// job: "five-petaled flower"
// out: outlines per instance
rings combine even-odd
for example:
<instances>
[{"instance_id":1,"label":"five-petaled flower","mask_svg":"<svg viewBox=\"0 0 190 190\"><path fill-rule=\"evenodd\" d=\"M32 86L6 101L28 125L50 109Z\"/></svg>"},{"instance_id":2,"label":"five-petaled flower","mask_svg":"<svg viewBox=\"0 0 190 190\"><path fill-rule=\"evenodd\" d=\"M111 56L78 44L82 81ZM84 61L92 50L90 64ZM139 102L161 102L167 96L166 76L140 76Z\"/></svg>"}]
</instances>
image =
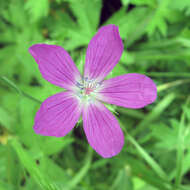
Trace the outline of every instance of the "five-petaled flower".
<instances>
[{"instance_id":1,"label":"five-petaled flower","mask_svg":"<svg viewBox=\"0 0 190 190\"><path fill-rule=\"evenodd\" d=\"M54 95L48 98L42 103L40 108L35 117L34 131L38 134L46 136L53 136L60 137L64 136L72 130L82 114L83 126L88 142L97 153L106 158L114 156L120 152L124 143L124 136L117 120L114 116L105 106L102 102L113 104L124 107L136 109L141 108L155 101L157 94L156 86L152 80L145 75L133 73L119 76L111 79L105 80L104 79L110 72L118 62L121 56L123 49L123 44L119 34L118 27L114 25L108 25L100 28L96 35L92 39L89 44L87 50L83 78L68 53L61 46L42 44L37 44L30 47L29 51L36 61L43 77L52 84L59 86L68 90Z\"/></svg>"}]
</instances>

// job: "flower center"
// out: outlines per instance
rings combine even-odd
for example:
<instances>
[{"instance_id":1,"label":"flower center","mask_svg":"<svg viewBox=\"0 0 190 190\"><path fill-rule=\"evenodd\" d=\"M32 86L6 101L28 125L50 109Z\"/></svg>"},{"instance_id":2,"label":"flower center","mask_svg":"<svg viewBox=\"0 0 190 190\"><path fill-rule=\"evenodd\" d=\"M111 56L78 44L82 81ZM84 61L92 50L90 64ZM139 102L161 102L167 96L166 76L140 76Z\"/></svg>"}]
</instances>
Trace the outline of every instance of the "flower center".
<instances>
[{"instance_id":1,"label":"flower center","mask_svg":"<svg viewBox=\"0 0 190 190\"><path fill-rule=\"evenodd\" d=\"M85 93L86 95L90 95L91 92L93 92L93 89L89 88L85 88Z\"/></svg>"},{"instance_id":2,"label":"flower center","mask_svg":"<svg viewBox=\"0 0 190 190\"><path fill-rule=\"evenodd\" d=\"M94 98L94 91L95 93L100 86L101 84L101 82L98 82L93 79L88 79L88 77L85 77L81 80L83 81L77 82L76 86L79 88L79 92L78 90L77 95L80 99L87 100L88 100L88 101Z\"/></svg>"}]
</instances>

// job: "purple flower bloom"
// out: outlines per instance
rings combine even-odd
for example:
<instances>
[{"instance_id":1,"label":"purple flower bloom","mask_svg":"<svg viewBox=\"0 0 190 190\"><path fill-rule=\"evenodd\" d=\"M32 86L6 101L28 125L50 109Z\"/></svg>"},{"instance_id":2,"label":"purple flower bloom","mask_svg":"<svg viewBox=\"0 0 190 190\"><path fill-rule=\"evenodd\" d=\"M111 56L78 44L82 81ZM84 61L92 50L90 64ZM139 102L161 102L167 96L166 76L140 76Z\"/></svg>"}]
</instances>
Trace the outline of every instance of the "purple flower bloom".
<instances>
[{"instance_id":1,"label":"purple flower bloom","mask_svg":"<svg viewBox=\"0 0 190 190\"><path fill-rule=\"evenodd\" d=\"M68 91L59 93L48 98L43 102L35 117L34 131L38 134L48 136L53 136L60 137L64 136L72 130L82 114L83 126L88 142L97 153L106 158L114 156L120 152L124 143L124 136L117 120L111 112L107 109L103 103L104 102L128 108L138 109L154 102L157 96L157 91L156 86L152 80L145 75L133 73L119 76L111 79L105 80L104 79L110 72L118 62L121 56L123 49L122 41L119 34L118 27L114 25L106 25L108 26L101 27L97 33L90 42L87 49L84 73L84 77L81 77L80 73L68 53L61 46L42 44L36 44L29 48L29 51L36 61L43 77L49 82L66 89Z\"/></svg>"}]
</instances>

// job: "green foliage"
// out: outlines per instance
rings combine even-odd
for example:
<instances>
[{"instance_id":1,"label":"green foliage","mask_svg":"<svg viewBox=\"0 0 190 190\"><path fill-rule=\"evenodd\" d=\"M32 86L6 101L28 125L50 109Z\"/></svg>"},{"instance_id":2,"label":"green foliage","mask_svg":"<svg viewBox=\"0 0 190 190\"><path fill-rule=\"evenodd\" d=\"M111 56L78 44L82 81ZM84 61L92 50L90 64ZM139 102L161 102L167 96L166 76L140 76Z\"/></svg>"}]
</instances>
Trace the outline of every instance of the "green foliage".
<instances>
[{"instance_id":1,"label":"green foliage","mask_svg":"<svg viewBox=\"0 0 190 190\"><path fill-rule=\"evenodd\" d=\"M111 1L93 0L5 0L1 0L0 5L0 190L13 190L17 189L30 190L36 189L51 190L103 190L107 189L116 190L190 190L190 181L188 177L190 173L190 107L189 99L190 67L190 31L189 26L190 0L121 0L122 6L116 11ZM63 90L51 84L43 79L35 62L28 52L28 48L33 44L40 43L45 43L61 45L69 52L82 74L85 61L85 54L88 43L99 27L108 24L115 24L119 26L120 34L124 44L124 51L120 61L106 78L110 78L127 73L132 73L136 72L145 74L153 79L158 87L158 97L156 102L143 109L136 110L106 105L118 118L125 135L125 144L120 154L110 159L104 159L97 155L87 143L82 127L81 121L77 124L76 128L64 138L47 137L36 135L32 129L35 115L42 101L54 94ZM107 19L102 19L101 15L108 15ZM103 9L106 14L101 14ZM104 2L108 3L107 8Z\"/></svg>"},{"instance_id":2,"label":"green foliage","mask_svg":"<svg viewBox=\"0 0 190 190\"><path fill-rule=\"evenodd\" d=\"M174 10L185 11L185 14L188 15L190 14L190 1L186 0L181 1L176 0L172 1L171 8L176 9Z\"/></svg>"},{"instance_id":3,"label":"green foliage","mask_svg":"<svg viewBox=\"0 0 190 190\"><path fill-rule=\"evenodd\" d=\"M126 39L126 43L128 46L130 45L140 38L144 33L145 35L145 28L146 28L150 18L152 11L144 7L137 7L133 9L127 14L126 13L125 7L123 7L112 16L106 23L107 24L111 24L111 23L116 25L120 27L119 28L120 34L123 39Z\"/></svg>"},{"instance_id":4,"label":"green foliage","mask_svg":"<svg viewBox=\"0 0 190 190\"><path fill-rule=\"evenodd\" d=\"M37 21L41 18L47 16L49 9L49 1L47 0L37 0L39 1L33 0L28 0L26 3L25 8L29 11L31 19L32 22L33 20L33 22Z\"/></svg>"},{"instance_id":5,"label":"green foliage","mask_svg":"<svg viewBox=\"0 0 190 190\"><path fill-rule=\"evenodd\" d=\"M99 23L100 14L101 6L101 0L94 0L90 1L84 0L70 0L70 7L73 13L77 19L77 21L81 29L85 30L85 34L88 35L92 36L92 33L95 33L98 25ZM93 11L91 11L95 8L93 7L97 8Z\"/></svg>"},{"instance_id":6,"label":"green foliage","mask_svg":"<svg viewBox=\"0 0 190 190\"><path fill-rule=\"evenodd\" d=\"M140 0L131 0L131 3L135 5L147 5L153 7L155 7L157 2L156 0L142 0L144 1Z\"/></svg>"},{"instance_id":7,"label":"green foliage","mask_svg":"<svg viewBox=\"0 0 190 190\"><path fill-rule=\"evenodd\" d=\"M129 173L130 172L128 167L127 169L127 166L123 169L122 169L119 171L117 176L116 177L116 178L113 183L111 190L115 190L113 189L118 190L116 189L124 190L128 189L132 190L134 189L133 185L132 180Z\"/></svg>"},{"instance_id":8,"label":"green foliage","mask_svg":"<svg viewBox=\"0 0 190 190\"><path fill-rule=\"evenodd\" d=\"M171 2L171 0L159 0L156 8L153 12L152 18L147 28L147 31L149 35L153 35L151 34L155 33L155 30L158 29L162 35L166 36L167 32L167 26L166 22L165 18L166 20L166 16L168 13L168 8Z\"/></svg>"}]
</instances>

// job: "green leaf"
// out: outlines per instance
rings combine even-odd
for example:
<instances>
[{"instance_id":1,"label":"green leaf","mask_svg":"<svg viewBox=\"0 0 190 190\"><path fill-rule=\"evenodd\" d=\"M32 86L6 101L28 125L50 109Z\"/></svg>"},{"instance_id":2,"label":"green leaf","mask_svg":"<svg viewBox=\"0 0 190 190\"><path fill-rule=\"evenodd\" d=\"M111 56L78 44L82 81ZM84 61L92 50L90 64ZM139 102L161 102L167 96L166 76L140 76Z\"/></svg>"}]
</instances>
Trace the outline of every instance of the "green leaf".
<instances>
[{"instance_id":1,"label":"green leaf","mask_svg":"<svg viewBox=\"0 0 190 190\"><path fill-rule=\"evenodd\" d=\"M57 32L58 33L54 35L58 35L62 38L60 39L64 39L64 48L68 50L70 50L83 46L87 46L89 42L93 36L96 32L98 27L100 15L100 13L102 5L101 0L90 0L92 1L84 0L66 0L69 2L69 6L73 14L76 18L76 23L71 20L70 16L65 16L68 14L66 13L59 14L62 18L64 14L65 19L61 18L64 19L62 26L61 25L62 29ZM65 24L66 22L65 21L67 20L67 24ZM96 9L93 8L96 7Z\"/></svg>"},{"instance_id":2,"label":"green leaf","mask_svg":"<svg viewBox=\"0 0 190 190\"><path fill-rule=\"evenodd\" d=\"M83 166L82 167L76 174L68 183L67 185L69 189L71 189L77 186L77 185L85 175L87 175L88 170L90 169L92 157L92 151L93 151L91 147L89 147L87 154L86 159Z\"/></svg>"},{"instance_id":3,"label":"green leaf","mask_svg":"<svg viewBox=\"0 0 190 190\"><path fill-rule=\"evenodd\" d=\"M5 183L1 181L0 182L0 190L15 190L15 187L9 184Z\"/></svg>"},{"instance_id":4,"label":"green leaf","mask_svg":"<svg viewBox=\"0 0 190 190\"><path fill-rule=\"evenodd\" d=\"M127 189L134 190L133 185L130 174L129 168L125 167L125 168L120 170L117 175L114 181L113 182L111 189L112 190L125 190Z\"/></svg>"},{"instance_id":5,"label":"green leaf","mask_svg":"<svg viewBox=\"0 0 190 190\"><path fill-rule=\"evenodd\" d=\"M128 134L128 139L135 147L139 153L146 161L155 172L158 176L167 181L168 177L166 174L155 160L143 149L133 137Z\"/></svg>"},{"instance_id":6,"label":"green leaf","mask_svg":"<svg viewBox=\"0 0 190 190\"><path fill-rule=\"evenodd\" d=\"M4 76L0 76L0 80L1 80L6 83L9 87L13 88L19 95L24 96L27 98L28 98L37 103L42 103L40 101L34 98L28 94L24 92L23 92L18 88L16 84L15 84L10 80L6 77Z\"/></svg>"},{"instance_id":7,"label":"green leaf","mask_svg":"<svg viewBox=\"0 0 190 190\"><path fill-rule=\"evenodd\" d=\"M6 147L6 167L7 171L6 174L8 181L8 183L12 185L16 188L19 188L22 175L22 169L20 164L15 164L15 162L18 162L16 153L10 145L9 143Z\"/></svg>"},{"instance_id":8,"label":"green leaf","mask_svg":"<svg viewBox=\"0 0 190 190\"><path fill-rule=\"evenodd\" d=\"M3 18L12 24L14 26L21 27L21 28L25 27L25 26L27 23L28 16L25 11L24 9L24 5L23 0L13 0L15 1L10 1L8 8L8 10L4 9L2 13ZM13 36L14 33L17 29L18 28L12 28L11 30Z\"/></svg>"},{"instance_id":9,"label":"green leaf","mask_svg":"<svg viewBox=\"0 0 190 190\"><path fill-rule=\"evenodd\" d=\"M152 18L148 26L147 27L147 31L149 36L151 36L155 33L156 29L158 29L164 37L165 35L166 37L168 27L166 22L165 18L168 13L167 10L168 12L168 6L170 5L170 1L172 0L161 0L157 1L159 2L155 11L154 10L154 15L153 13Z\"/></svg>"},{"instance_id":10,"label":"green leaf","mask_svg":"<svg viewBox=\"0 0 190 190\"><path fill-rule=\"evenodd\" d=\"M37 0L39 1L33 0L28 0L25 5L25 7L29 12L31 17L30 19L32 22L36 22L37 21L43 17L47 16L49 9L49 1L47 0Z\"/></svg>"},{"instance_id":11,"label":"green leaf","mask_svg":"<svg viewBox=\"0 0 190 190\"><path fill-rule=\"evenodd\" d=\"M135 154L135 158L129 154L127 154L125 158L125 163L126 163L131 166L131 170L135 176L139 177L145 181L146 183L156 187L157 189L166 190L171 190L171 185L167 183L166 182L166 181L162 179L158 176L143 162L139 159L138 160ZM137 190L139 190L138 188Z\"/></svg>"},{"instance_id":12,"label":"green leaf","mask_svg":"<svg viewBox=\"0 0 190 190\"><path fill-rule=\"evenodd\" d=\"M185 129L185 115L186 117L185 111L186 111L184 108L182 115L181 114L180 124L178 128L177 144L177 150L176 167L176 172L175 183L175 187L178 188L182 183L183 172L183 168L184 164L183 164L185 160L184 161L185 151L185 136L186 138ZM190 98L188 98L185 106L189 107Z\"/></svg>"},{"instance_id":13,"label":"green leaf","mask_svg":"<svg viewBox=\"0 0 190 190\"><path fill-rule=\"evenodd\" d=\"M90 41L91 38L95 32L95 31L92 33L87 34L86 31L79 28L75 28L77 29L68 29L68 37L71 39L64 42L64 48L68 50L72 50L78 47L85 46L87 46Z\"/></svg>"},{"instance_id":14,"label":"green leaf","mask_svg":"<svg viewBox=\"0 0 190 190\"><path fill-rule=\"evenodd\" d=\"M96 30L99 23L100 13L102 5L101 0L68 0L69 2L70 7L73 13L76 17L77 18L77 22L82 30L86 32L84 33L91 36Z\"/></svg>"},{"instance_id":15,"label":"green leaf","mask_svg":"<svg viewBox=\"0 0 190 190\"><path fill-rule=\"evenodd\" d=\"M38 162L38 167L42 173L49 177L51 180L52 182L53 180L60 189L64 189L68 190L68 188L66 188L66 184L72 179L68 174L67 170L66 170L62 168L56 163L51 159L42 155L42 156L37 158Z\"/></svg>"},{"instance_id":16,"label":"green leaf","mask_svg":"<svg viewBox=\"0 0 190 190\"><path fill-rule=\"evenodd\" d=\"M163 98L164 99L160 101L152 111L148 114L146 116L138 125L135 130L132 131L133 135L136 135L137 134L148 126L148 124L160 116L165 109L167 109L167 108L173 101L176 97L174 93L171 93L169 94Z\"/></svg>"},{"instance_id":17,"label":"green leaf","mask_svg":"<svg viewBox=\"0 0 190 190\"><path fill-rule=\"evenodd\" d=\"M136 51L130 52L130 53L133 58L133 63L138 63L144 61L146 61L146 63L150 61L167 60L185 60L190 58L190 53L189 49L179 48L172 51L173 50L166 50L166 49L162 51L156 49L140 51Z\"/></svg>"},{"instance_id":18,"label":"green leaf","mask_svg":"<svg viewBox=\"0 0 190 190\"><path fill-rule=\"evenodd\" d=\"M67 136L63 138L49 137L40 137L39 140L39 147L40 151L41 151L46 155L52 155L58 153L62 150L67 146L71 144L74 140L74 139L68 136Z\"/></svg>"},{"instance_id":19,"label":"green leaf","mask_svg":"<svg viewBox=\"0 0 190 190\"><path fill-rule=\"evenodd\" d=\"M121 1L124 7L125 6L129 4L131 0L121 0Z\"/></svg>"},{"instance_id":20,"label":"green leaf","mask_svg":"<svg viewBox=\"0 0 190 190\"><path fill-rule=\"evenodd\" d=\"M142 36L146 31L145 32L146 27L148 24L152 14L152 11L147 8L143 7L137 7L131 10L130 12L126 13L125 7L122 8L111 16L106 22L105 24L114 24L120 27L119 28L120 35L122 39L126 39L126 43L129 47L132 44Z\"/></svg>"},{"instance_id":21,"label":"green leaf","mask_svg":"<svg viewBox=\"0 0 190 190\"><path fill-rule=\"evenodd\" d=\"M41 171L37 166L35 162L29 155L26 150L25 151L21 145L18 140L15 139L11 141L11 144L14 149L16 152L21 163L30 173L33 178L40 187L45 190L59 190L55 184L43 173Z\"/></svg>"},{"instance_id":22,"label":"green leaf","mask_svg":"<svg viewBox=\"0 0 190 190\"><path fill-rule=\"evenodd\" d=\"M151 7L155 7L156 5L156 0L131 0L130 3L138 6L147 5Z\"/></svg>"},{"instance_id":23,"label":"green leaf","mask_svg":"<svg viewBox=\"0 0 190 190\"><path fill-rule=\"evenodd\" d=\"M7 129L11 130L11 126L12 126L14 120L11 116L9 112L3 108L0 107L0 124L6 128L9 128Z\"/></svg>"},{"instance_id":24,"label":"green leaf","mask_svg":"<svg viewBox=\"0 0 190 190\"><path fill-rule=\"evenodd\" d=\"M190 15L190 1L188 0L178 1L180 0L172 0L172 3L170 4L170 8L173 9L180 11L184 11L186 15Z\"/></svg>"},{"instance_id":25,"label":"green leaf","mask_svg":"<svg viewBox=\"0 0 190 190\"><path fill-rule=\"evenodd\" d=\"M190 80L189 79L185 79L183 80L179 80L167 83L160 85L157 87L158 92L162 91L163 90L167 90L169 88L174 87L188 83L190 83Z\"/></svg>"},{"instance_id":26,"label":"green leaf","mask_svg":"<svg viewBox=\"0 0 190 190\"><path fill-rule=\"evenodd\" d=\"M159 127L157 127L157 125L152 124L152 138L155 138L159 140L157 141L159 142L155 143L155 147L159 149L164 149L168 151L176 150L176 142L178 127L179 124L177 120L173 120L169 123L171 123L171 127L164 124L163 123L159 124Z\"/></svg>"},{"instance_id":27,"label":"green leaf","mask_svg":"<svg viewBox=\"0 0 190 190\"><path fill-rule=\"evenodd\" d=\"M109 74L106 78L106 79L113 78L117 76L126 74L127 72L123 64L120 63L119 62Z\"/></svg>"},{"instance_id":28,"label":"green leaf","mask_svg":"<svg viewBox=\"0 0 190 190\"><path fill-rule=\"evenodd\" d=\"M189 171L190 167L190 152L187 148L187 152L184 156L183 161L182 174L180 175L184 175ZM169 177L171 181L172 180L175 179L177 173L176 172L176 168L175 166L172 172L171 172Z\"/></svg>"}]
</instances>

